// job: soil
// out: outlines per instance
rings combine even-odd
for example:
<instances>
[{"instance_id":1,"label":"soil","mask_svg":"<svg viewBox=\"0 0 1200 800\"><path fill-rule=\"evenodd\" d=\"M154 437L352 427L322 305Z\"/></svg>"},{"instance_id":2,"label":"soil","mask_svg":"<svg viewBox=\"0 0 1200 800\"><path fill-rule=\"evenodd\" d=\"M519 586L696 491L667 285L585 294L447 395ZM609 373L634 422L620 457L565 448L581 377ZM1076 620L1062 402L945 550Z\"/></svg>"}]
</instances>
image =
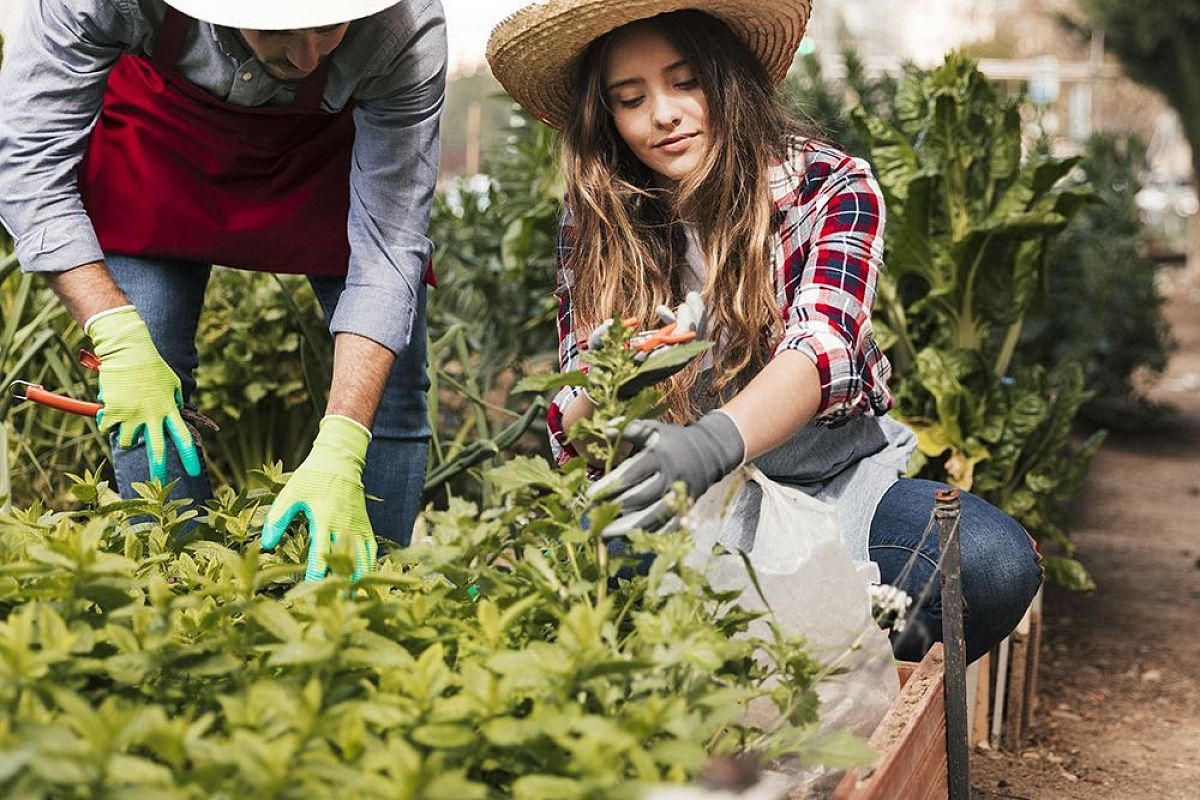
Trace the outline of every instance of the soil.
<instances>
[{"instance_id":1,"label":"soil","mask_svg":"<svg viewBox=\"0 0 1200 800\"><path fill-rule=\"evenodd\" d=\"M1073 535L1078 544L1078 557L1088 566L1099 588L1088 596L1048 586L1039 685L1040 701L1027 747L1019 753L976 751L971 762L975 798L1149 798L1165 800L1200 798L1200 636L1195 632L1200 615L1200 289L1187 288L1181 274L1166 280L1168 299L1166 315L1181 346L1150 395L1175 407L1179 414L1162 434L1111 435L1095 461L1075 505Z\"/></svg>"}]
</instances>

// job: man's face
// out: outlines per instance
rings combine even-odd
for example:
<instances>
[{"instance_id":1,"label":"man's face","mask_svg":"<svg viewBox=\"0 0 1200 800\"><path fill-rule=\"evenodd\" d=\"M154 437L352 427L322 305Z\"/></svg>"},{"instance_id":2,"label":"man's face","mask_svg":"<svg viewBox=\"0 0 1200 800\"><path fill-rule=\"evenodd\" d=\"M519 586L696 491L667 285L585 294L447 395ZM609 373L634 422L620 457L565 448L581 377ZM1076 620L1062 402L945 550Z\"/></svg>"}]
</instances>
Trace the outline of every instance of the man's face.
<instances>
[{"instance_id":1,"label":"man's face","mask_svg":"<svg viewBox=\"0 0 1200 800\"><path fill-rule=\"evenodd\" d=\"M273 77L283 81L293 82L302 80L312 73L317 67L343 40L350 23L344 23L316 28L274 31L239 29L243 38L255 57Z\"/></svg>"}]
</instances>

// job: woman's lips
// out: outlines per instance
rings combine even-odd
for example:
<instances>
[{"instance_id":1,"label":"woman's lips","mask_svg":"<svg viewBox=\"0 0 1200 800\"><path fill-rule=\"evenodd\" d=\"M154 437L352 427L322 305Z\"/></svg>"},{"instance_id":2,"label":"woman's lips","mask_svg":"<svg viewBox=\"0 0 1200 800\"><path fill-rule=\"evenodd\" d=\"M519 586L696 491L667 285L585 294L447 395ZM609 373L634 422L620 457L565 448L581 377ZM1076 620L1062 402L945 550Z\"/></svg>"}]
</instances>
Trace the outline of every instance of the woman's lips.
<instances>
[{"instance_id":1,"label":"woman's lips","mask_svg":"<svg viewBox=\"0 0 1200 800\"><path fill-rule=\"evenodd\" d=\"M671 137L654 146L656 150L669 154L678 154L684 152L689 149L694 140L699 134L695 133L682 136Z\"/></svg>"}]
</instances>

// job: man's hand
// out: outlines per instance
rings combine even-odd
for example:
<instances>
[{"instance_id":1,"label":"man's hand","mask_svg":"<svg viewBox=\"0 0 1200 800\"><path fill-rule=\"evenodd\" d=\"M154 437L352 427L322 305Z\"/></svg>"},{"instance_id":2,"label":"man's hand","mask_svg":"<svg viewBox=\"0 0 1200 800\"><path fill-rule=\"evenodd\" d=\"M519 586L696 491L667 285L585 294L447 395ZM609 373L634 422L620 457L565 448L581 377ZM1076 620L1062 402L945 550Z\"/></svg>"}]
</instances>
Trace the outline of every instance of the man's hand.
<instances>
[{"instance_id":1,"label":"man's hand","mask_svg":"<svg viewBox=\"0 0 1200 800\"><path fill-rule=\"evenodd\" d=\"M604 538L626 535L635 528L654 530L675 516L668 502L674 485L681 481L689 497L696 499L744 461L745 445L742 434L731 417L718 409L687 426L642 420L632 422L621 437L640 451L591 488L589 498L596 502L615 502L621 505L622 515L603 530Z\"/></svg>"},{"instance_id":2,"label":"man's hand","mask_svg":"<svg viewBox=\"0 0 1200 800\"><path fill-rule=\"evenodd\" d=\"M192 436L181 416L182 400L180 380L158 353L145 324L133 306L124 306L101 313L88 321L84 331L92 338L101 363L99 371L100 399L105 406L96 416L101 433L116 429L118 447L131 449L140 438L145 442L151 477L165 483L168 479L166 442L168 435L177 450L186 473L193 478L201 473L201 462Z\"/></svg>"},{"instance_id":3,"label":"man's hand","mask_svg":"<svg viewBox=\"0 0 1200 800\"><path fill-rule=\"evenodd\" d=\"M371 433L362 425L346 416L328 415L322 419L319 432L309 455L292 475L269 510L262 536L263 550L272 550L279 542L293 518L302 513L308 521L309 544L306 581L318 581L325 577L331 544L339 537L353 538L356 565L353 580L376 569L376 539L367 513L365 495L361 477Z\"/></svg>"}]
</instances>

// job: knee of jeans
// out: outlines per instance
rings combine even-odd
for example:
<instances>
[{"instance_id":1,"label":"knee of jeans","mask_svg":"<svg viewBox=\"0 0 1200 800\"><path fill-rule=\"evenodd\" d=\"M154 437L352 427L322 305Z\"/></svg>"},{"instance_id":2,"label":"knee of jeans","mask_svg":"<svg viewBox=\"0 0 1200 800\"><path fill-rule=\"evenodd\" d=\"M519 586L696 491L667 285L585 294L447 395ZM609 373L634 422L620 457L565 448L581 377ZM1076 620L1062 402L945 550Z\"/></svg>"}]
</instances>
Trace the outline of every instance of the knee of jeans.
<instances>
[{"instance_id":1,"label":"knee of jeans","mask_svg":"<svg viewBox=\"0 0 1200 800\"><path fill-rule=\"evenodd\" d=\"M970 613L975 617L984 616L1015 625L1028 607L1043 581L1043 574L1040 557L1032 540L1022 526L1012 518L1004 517L973 539L969 549L964 549L963 570L964 592L967 596Z\"/></svg>"}]
</instances>

